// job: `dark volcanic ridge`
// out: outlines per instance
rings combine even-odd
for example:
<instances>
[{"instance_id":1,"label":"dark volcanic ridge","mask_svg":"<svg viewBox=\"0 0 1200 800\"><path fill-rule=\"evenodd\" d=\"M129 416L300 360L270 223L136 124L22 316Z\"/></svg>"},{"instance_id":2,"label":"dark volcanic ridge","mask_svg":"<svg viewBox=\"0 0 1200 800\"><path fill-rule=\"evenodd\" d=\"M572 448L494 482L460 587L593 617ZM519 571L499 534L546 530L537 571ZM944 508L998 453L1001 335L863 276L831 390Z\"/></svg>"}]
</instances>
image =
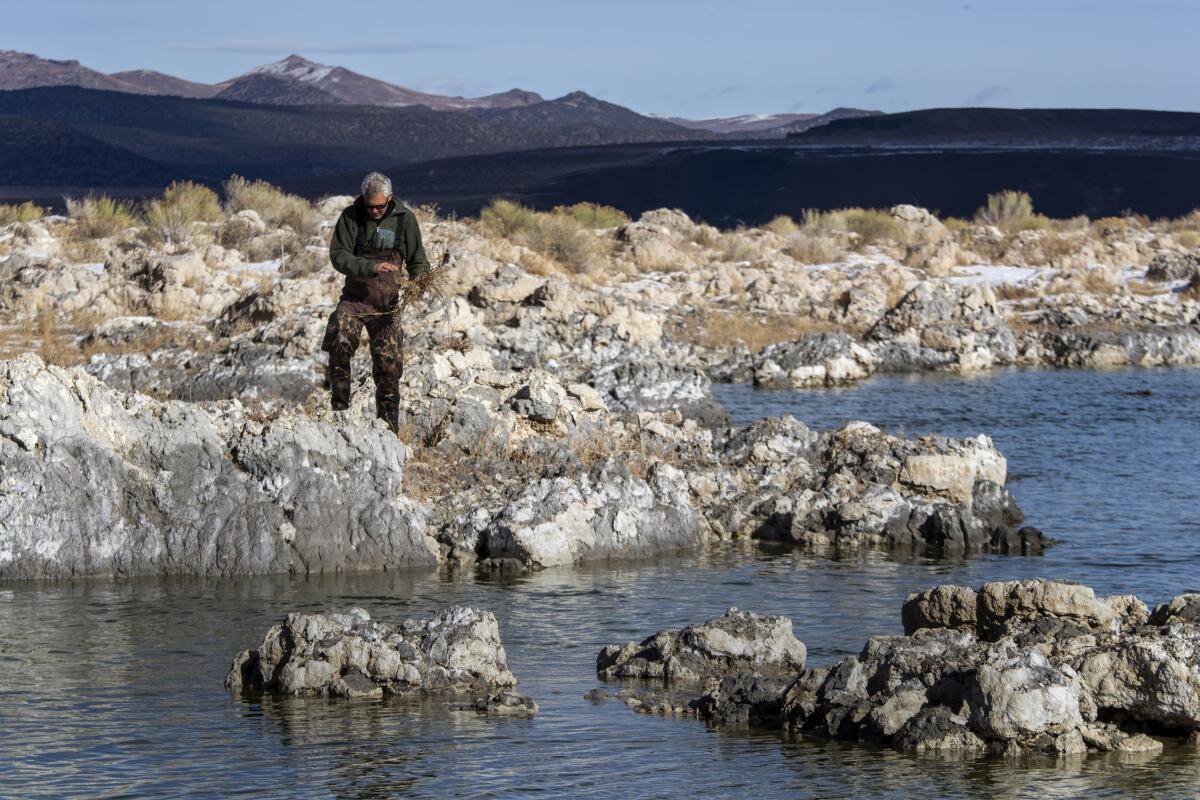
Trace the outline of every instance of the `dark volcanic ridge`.
<instances>
[{"instance_id":1,"label":"dark volcanic ridge","mask_svg":"<svg viewBox=\"0 0 1200 800\"><path fill-rule=\"evenodd\" d=\"M818 128L792 133L789 138L796 144L884 147L981 147L1167 149L1200 150L1200 113L1117 109L1017 109L995 108L938 108L891 114L838 119Z\"/></svg>"},{"instance_id":2,"label":"dark volcanic ridge","mask_svg":"<svg viewBox=\"0 0 1200 800\"><path fill-rule=\"evenodd\" d=\"M394 108L326 104L273 106L216 99L191 99L90 90L76 87L45 87L0 93L0 118L13 127L38 122L39 130L54 131L57 138L88 137L112 148L155 163L173 178L217 182L235 173L272 180L363 170L461 155L580 145L712 139L714 135L684 129L578 93L531 106L472 110L468 112L437 111L421 105ZM76 169L30 147L23 160L5 154L0 160L0 185L81 185ZM94 164L92 180L82 185L104 186L129 184L117 162Z\"/></svg>"}]
</instances>

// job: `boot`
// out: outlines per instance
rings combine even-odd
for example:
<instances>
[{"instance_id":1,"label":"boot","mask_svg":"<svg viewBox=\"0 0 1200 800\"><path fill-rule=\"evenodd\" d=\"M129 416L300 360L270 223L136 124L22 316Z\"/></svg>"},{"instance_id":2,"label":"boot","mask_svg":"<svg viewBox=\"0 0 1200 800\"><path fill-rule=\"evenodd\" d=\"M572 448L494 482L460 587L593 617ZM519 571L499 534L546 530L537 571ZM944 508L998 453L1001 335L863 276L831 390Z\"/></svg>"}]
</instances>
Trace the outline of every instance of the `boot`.
<instances>
[{"instance_id":1,"label":"boot","mask_svg":"<svg viewBox=\"0 0 1200 800\"><path fill-rule=\"evenodd\" d=\"M377 417L384 420L393 433L398 434L399 420L399 405L396 398L391 397L387 398L377 398L376 405Z\"/></svg>"},{"instance_id":2,"label":"boot","mask_svg":"<svg viewBox=\"0 0 1200 800\"><path fill-rule=\"evenodd\" d=\"M349 364L335 363L335 356L331 353L328 374L328 378L331 394L331 409L335 411L344 411L350 407L351 395L351 377Z\"/></svg>"}]
</instances>

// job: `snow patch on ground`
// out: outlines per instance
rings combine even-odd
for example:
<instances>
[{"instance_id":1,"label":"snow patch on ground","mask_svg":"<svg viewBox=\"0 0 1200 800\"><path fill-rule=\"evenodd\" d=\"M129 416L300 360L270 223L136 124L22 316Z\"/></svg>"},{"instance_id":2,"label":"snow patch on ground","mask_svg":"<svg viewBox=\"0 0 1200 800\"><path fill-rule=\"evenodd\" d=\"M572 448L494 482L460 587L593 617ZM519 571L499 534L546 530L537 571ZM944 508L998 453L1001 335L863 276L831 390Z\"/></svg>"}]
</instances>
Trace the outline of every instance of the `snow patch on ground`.
<instances>
[{"instance_id":1,"label":"snow patch on ground","mask_svg":"<svg viewBox=\"0 0 1200 800\"><path fill-rule=\"evenodd\" d=\"M242 263L235 266L232 269L239 271L253 272L266 274L277 273L282 263L280 259L268 260L270 261Z\"/></svg>"},{"instance_id":2,"label":"snow patch on ground","mask_svg":"<svg viewBox=\"0 0 1200 800\"><path fill-rule=\"evenodd\" d=\"M1055 270L1045 270L1028 267L981 265L974 265L961 268L953 275L947 279L949 283L963 285L990 284L1015 284L1024 282L1038 276L1048 276L1053 274Z\"/></svg>"}]
</instances>

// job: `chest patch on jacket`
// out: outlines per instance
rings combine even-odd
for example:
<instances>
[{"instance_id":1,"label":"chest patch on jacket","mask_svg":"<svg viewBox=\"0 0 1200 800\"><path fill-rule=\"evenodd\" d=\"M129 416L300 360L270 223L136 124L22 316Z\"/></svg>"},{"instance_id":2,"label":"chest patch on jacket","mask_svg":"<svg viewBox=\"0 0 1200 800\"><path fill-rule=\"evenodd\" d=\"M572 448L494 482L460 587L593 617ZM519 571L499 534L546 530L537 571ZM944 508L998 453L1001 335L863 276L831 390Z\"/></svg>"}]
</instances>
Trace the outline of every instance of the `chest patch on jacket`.
<instances>
[{"instance_id":1,"label":"chest patch on jacket","mask_svg":"<svg viewBox=\"0 0 1200 800\"><path fill-rule=\"evenodd\" d=\"M378 227L374 233L370 246L382 249L390 249L395 247L396 234L395 230L388 228Z\"/></svg>"}]
</instances>

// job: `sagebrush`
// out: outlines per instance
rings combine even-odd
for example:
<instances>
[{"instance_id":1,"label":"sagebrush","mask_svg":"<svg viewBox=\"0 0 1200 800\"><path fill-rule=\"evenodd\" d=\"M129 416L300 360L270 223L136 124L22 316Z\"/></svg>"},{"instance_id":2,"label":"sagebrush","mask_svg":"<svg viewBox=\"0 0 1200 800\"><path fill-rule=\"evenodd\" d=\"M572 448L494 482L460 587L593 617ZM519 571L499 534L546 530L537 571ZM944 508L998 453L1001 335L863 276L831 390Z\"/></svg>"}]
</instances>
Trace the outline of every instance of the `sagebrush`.
<instances>
[{"instance_id":1,"label":"sagebrush","mask_svg":"<svg viewBox=\"0 0 1200 800\"><path fill-rule=\"evenodd\" d=\"M254 210L267 225L288 226L298 234L307 235L316 227L317 215L312 205L302 197L286 193L268 182L260 180L250 181L238 175L234 175L223 184L227 212L233 214L245 210Z\"/></svg>"},{"instance_id":2,"label":"sagebrush","mask_svg":"<svg viewBox=\"0 0 1200 800\"><path fill-rule=\"evenodd\" d=\"M216 223L223 219L219 196L209 188L188 181L173 183L164 190L162 197L147 201L144 205L147 234L151 240L172 243L186 242L191 236L193 226L198 223Z\"/></svg>"}]
</instances>

